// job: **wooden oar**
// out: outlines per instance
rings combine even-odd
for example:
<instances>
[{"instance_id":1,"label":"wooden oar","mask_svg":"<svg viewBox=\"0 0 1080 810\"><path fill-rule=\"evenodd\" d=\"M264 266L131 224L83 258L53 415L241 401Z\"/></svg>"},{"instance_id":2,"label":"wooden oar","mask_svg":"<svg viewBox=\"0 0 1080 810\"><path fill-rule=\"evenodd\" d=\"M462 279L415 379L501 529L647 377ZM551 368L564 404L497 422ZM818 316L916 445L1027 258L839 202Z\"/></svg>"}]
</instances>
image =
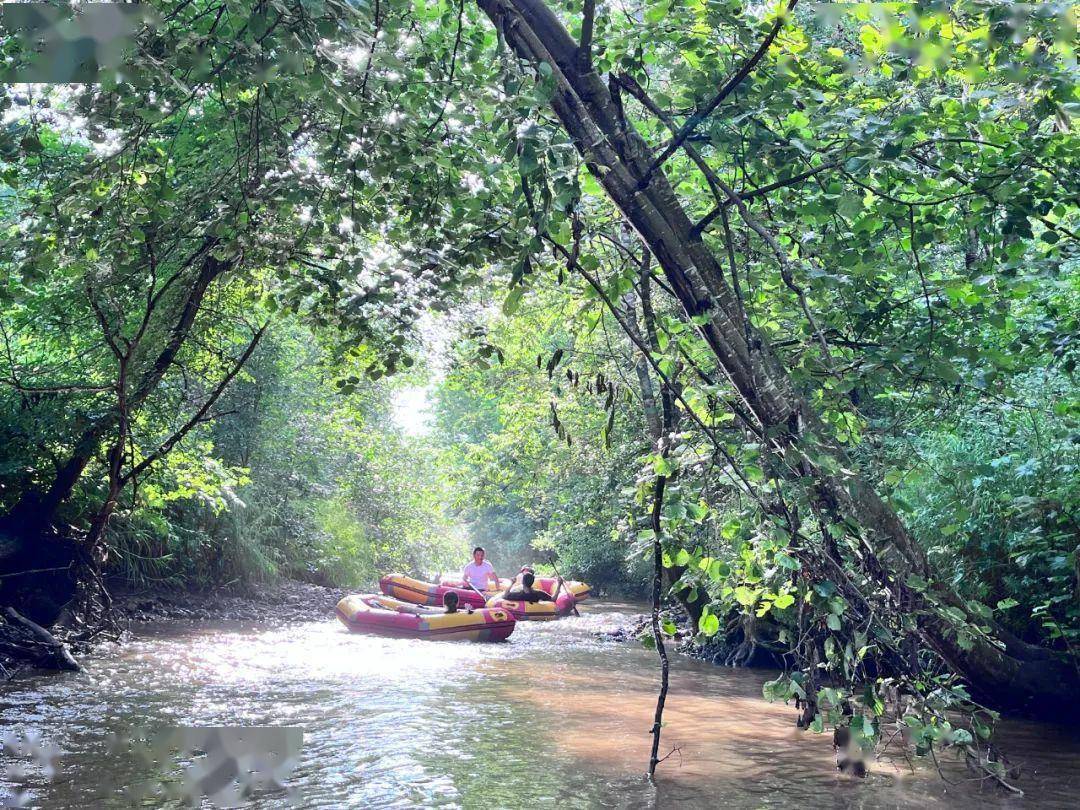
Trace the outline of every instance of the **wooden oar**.
<instances>
[{"instance_id":1,"label":"wooden oar","mask_svg":"<svg viewBox=\"0 0 1080 810\"><path fill-rule=\"evenodd\" d=\"M556 588L553 598L556 599L559 591L565 583L555 564L553 555L549 557L549 561L559 581ZM574 615L580 617L580 614L576 606L576 596L572 594L571 595L574 600L572 604L572 608Z\"/></svg>"}]
</instances>

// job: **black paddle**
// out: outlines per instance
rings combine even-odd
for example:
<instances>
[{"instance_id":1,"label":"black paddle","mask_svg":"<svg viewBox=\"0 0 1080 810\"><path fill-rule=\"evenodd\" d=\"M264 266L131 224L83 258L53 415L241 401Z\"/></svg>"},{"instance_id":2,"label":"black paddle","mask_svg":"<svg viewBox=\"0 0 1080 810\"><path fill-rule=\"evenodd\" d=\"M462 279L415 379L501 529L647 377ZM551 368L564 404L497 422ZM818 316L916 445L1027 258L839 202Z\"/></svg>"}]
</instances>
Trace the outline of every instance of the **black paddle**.
<instances>
[{"instance_id":1,"label":"black paddle","mask_svg":"<svg viewBox=\"0 0 1080 810\"><path fill-rule=\"evenodd\" d=\"M483 598L483 604L479 607L485 607L488 598L467 579L463 579L464 583L471 589Z\"/></svg>"},{"instance_id":2,"label":"black paddle","mask_svg":"<svg viewBox=\"0 0 1080 810\"><path fill-rule=\"evenodd\" d=\"M549 561L559 581L556 588L553 598L557 598L559 591L565 583L554 562L554 556L550 556ZM574 615L580 617L580 614L576 606L576 596L572 594L571 595L574 600L572 608Z\"/></svg>"}]
</instances>

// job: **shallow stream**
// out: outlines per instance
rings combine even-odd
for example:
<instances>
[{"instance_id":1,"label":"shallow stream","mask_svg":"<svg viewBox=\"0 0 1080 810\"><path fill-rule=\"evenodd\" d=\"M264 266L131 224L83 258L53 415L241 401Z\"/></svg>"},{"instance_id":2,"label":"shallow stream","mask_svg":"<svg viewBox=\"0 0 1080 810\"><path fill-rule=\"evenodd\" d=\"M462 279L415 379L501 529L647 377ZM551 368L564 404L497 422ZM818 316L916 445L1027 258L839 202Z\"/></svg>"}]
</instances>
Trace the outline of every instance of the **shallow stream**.
<instances>
[{"instance_id":1,"label":"shallow stream","mask_svg":"<svg viewBox=\"0 0 1080 810\"><path fill-rule=\"evenodd\" d=\"M304 744L289 783L296 794L260 794L248 807L404 807L713 808L1076 807L1080 788L1080 735L1047 724L1006 722L1001 740L1011 760L1024 765L1022 800L980 784L957 762L942 762L951 785L925 762L876 761L865 780L836 773L830 737L795 730L793 707L762 701L761 684L771 673L720 668L675 655L661 753L675 750L661 766L656 787L644 780L657 678L655 653L636 644L599 641L596 631L617 628L640 607L587 601L580 617L553 623L520 623L508 644L437 643L350 635L336 620L288 625L261 624L143 627L132 642L92 657L82 674L35 676L0 685L0 729L36 733L59 746L52 777L30 757L3 757L16 770L0 774L0 799L45 808L162 806L162 798L134 799L130 785L176 782L183 762L154 766L112 748L110 735L129 735L132 729L171 726L302 726Z\"/></svg>"}]
</instances>

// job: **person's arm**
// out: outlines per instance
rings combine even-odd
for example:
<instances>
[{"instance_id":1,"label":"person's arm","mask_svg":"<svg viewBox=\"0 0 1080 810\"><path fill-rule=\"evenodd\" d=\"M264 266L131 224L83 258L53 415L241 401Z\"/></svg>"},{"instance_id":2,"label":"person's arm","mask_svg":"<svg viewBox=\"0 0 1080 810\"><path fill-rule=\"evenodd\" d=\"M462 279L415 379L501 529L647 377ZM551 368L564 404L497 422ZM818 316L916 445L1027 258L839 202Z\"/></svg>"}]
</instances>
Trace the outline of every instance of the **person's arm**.
<instances>
[{"instance_id":1,"label":"person's arm","mask_svg":"<svg viewBox=\"0 0 1080 810\"><path fill-rule=\"evenodd\" d=\"M556 587L554 591L554 597L558 598L557 597L563 588L564 584L564 581L562 577L557 577L557 583Z\"/></svg>"},{"instance_id":2,"label":"person's arm","mask_svg":"<svg viewBox=\"0 0 1080 810\"><path fill-rule=\"evenodd\" d=\"M489 564L488 577L489 581L493 579L494 581L494 590L498 590L500 586L500 582L499 578L496 573L493 566Z\"/></svg>"}]
</instances>

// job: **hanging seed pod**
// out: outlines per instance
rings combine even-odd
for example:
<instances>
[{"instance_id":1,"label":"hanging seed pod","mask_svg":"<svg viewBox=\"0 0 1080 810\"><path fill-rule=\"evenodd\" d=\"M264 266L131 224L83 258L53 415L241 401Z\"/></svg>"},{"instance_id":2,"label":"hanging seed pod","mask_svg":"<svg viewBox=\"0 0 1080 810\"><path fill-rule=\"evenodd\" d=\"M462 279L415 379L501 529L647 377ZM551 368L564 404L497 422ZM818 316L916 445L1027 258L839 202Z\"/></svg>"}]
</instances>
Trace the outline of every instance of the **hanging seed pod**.
<instances>
[{"instance_id":1,"label":"hanging seed pod","mask_svg":"<svg viewBox=\"0 0 1080 810\"><path fill-rule=\"evenodd\" d=\"M564 353L564 350L560 348L554 352L547 365L547 371L549 379L552 378L554 370L559 363Z\"/></svg>"}]
</instances>

